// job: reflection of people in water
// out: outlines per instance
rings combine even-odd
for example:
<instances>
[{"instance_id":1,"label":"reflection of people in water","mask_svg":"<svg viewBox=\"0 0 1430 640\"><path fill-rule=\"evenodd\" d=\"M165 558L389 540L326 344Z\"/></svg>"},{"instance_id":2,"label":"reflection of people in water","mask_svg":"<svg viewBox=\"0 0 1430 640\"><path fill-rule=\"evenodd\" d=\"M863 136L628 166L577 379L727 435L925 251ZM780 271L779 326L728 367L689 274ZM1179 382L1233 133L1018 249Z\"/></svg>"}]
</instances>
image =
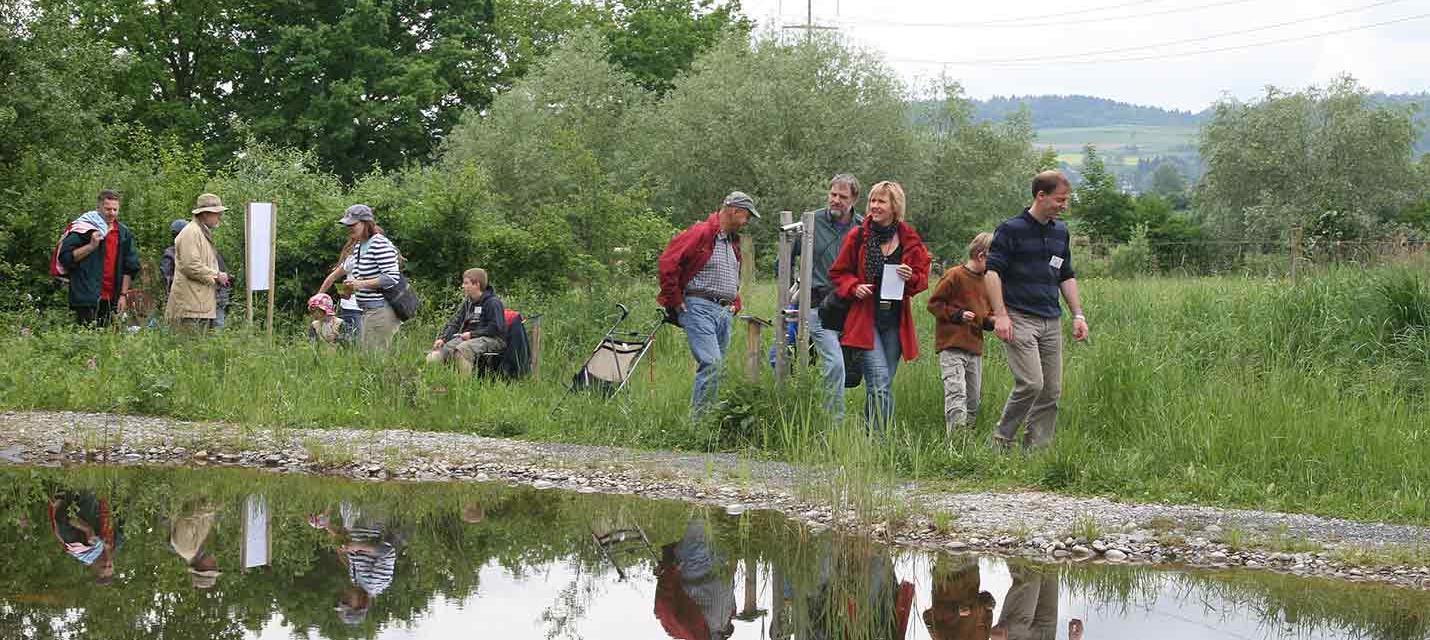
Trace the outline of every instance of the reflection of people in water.
<instances>
[{"instance_id":1,"label":"reflection of people in water","mask_svg":"<svg viewBox=\"0 0 1430 640\"><path fill-rule=\"evenodd\" d=\"M484 508L480 503L474 502L470 502L463 505L461 515L461 519L464 523L471 524L478 524L484 521L485 517L485 512Z\"/></svg>"},{"instance_id":2,"label":"reflection of people in water","mask_svg":"<svg viewBox=\"0 0 1430 640\"><path fill-rule=\"evenodd\" d=\"M390 586L394 575L401 538L393 533L388 525L379 519L364 515L359 509L346 502L340 505L340 522L334 522L328 512L310 517L309 524L315 528L324 529L339 542L338 558L348 569L351 583L338 598L336 609L341 620L345 623L355 625L362 622L371 606L372 600Z\"/></svg>"},{"instance_id":3,"label":"reflection of people in water","mask_svg":"<svg viewBox=\"0 0 1430 640\"><path fill-rule=\"evenodd\" d=\"M1058 614L1059 582L1056 569L1017 564L1009 566L1012 579L1012 584L1007 593L999 620L990 637L994 640L1054 640L1056 636L1056 626Z\"/></svg>"},{"instance_id":4,"label":"reflection of people in water","mask_svg":"<svg viewBox=\"0 0 1430 640\"><path fill-rule=\"evenodd\" d=\"M979 590L981 579L977 558L940 554L935 561L932 574L932 606L923 613L923 620L934 640L988 640L991 630L995 600L989 592Z\"/></svg>"},{"instance_id":5,"label":"reflection of people in water","mask_svg":"<svg viewBox=\"0 0 1430 640\"><path fill-rule=\"evenodd\" d=\"M114 554L123 542L122 524L113 516L108 499L99 498L91 491L73 492L63 491L51 498L48 504L48 512L53 531L63 550L69 555L92 569L98 584L106 585L112 582L114 573Z\"/></svg>"},{"instance_id":6,"label":"reflection of people in water","mask_svg":"<svg viewBox=\"0 0 1430 640\"><path fill-rule=\"evenodd\" d=\"M734 633L733 619L736 608L733 573L723 566L724 559L712 549L704 520L694 518L689 521L683 539L662 547L662 559L656 568L657 582L654 611L666 632L673 638L684 640L724 640Z\"/></svg>"},{"instance_id":7,"label":"reflection of people in water","mask_svg":"<svg viewBox=\"0 0 1430 640\"><path fill-rule=\"evenodd\" d=\"M216 515L213 509L204 502L190 504L185 511L185 515L175 518L171 526L170 544L174 551L186 562L193 587L200 589L208 589L215 586L217 577L221 575L214 555L206 546Z\"/></svg>"}]
</instances>

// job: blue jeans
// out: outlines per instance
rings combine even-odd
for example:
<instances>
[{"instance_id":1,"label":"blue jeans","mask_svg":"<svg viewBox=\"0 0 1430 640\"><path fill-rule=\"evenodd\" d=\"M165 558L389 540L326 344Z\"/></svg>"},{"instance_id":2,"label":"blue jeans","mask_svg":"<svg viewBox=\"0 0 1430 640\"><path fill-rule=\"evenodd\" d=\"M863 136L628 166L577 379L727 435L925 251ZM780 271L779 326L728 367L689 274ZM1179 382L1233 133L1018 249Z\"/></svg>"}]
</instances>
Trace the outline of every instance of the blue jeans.
<instances>
[{"instance_id":1,"label":"blue jeans","mask_svg":"<svg viewBox=\"0 0 1430 640\"><path fill-rule=\"evenodd\" d=\"M680 313L679 320L685 331L690 350L698 365L692 391L692 419L698 421L706 408L718 398L718 377L731 334L732 312L714 302L702 298L686 297L685 302L685 311Z\"/></svg>"},{"instance_id":2,"label":"blue jeans","mask_svg":"<svg viewBox=\"0 0 1430 640\"><path fill-rule=\"evenodd\" d=\"M824 329L816 308L811 310L809 324L810 335L820 363L821 377L827 392L825 410L838 421L842 420L845 408L844 397L845 366L838 332Z\"/></svg>"},{"instance_id":3,"label":"blue jeans","mask_svg":"<svg viewBox=\"0 0 1430 640\"><path fill-rule=\"evenodd\" d=\"M901 345L898 326L884 330L874 329L874 348L864 355L864 383L866 388L865 419L869 428L884 432L892 422L895 409L895 402L892 390L892 382L901 357Z\"/></svg>"}]
</instances>

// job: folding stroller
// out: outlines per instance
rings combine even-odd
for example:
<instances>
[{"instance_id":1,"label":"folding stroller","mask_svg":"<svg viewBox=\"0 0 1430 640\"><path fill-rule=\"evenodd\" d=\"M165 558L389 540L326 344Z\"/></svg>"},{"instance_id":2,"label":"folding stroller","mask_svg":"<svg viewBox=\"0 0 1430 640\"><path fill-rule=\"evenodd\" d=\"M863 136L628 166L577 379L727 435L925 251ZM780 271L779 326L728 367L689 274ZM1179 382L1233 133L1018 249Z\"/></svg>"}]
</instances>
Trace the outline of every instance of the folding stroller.
<instances>
[{"instance_id":1,"label":"folding stroller","mask_svg":"<svg viewBox=\"0 0 1430 640\"><path fill-rule=\"evenodd\" d=\"M663 323L663 315L657 317L653 322L642 329L631 330L620 328L631 312L625 305L618 304L620 315L603 336L599 344L573 377L569 390L573 392L580 390L597 391L609 398L621 391L627 384L640 361L650 348Z\"/></svg>"}]
</instances>

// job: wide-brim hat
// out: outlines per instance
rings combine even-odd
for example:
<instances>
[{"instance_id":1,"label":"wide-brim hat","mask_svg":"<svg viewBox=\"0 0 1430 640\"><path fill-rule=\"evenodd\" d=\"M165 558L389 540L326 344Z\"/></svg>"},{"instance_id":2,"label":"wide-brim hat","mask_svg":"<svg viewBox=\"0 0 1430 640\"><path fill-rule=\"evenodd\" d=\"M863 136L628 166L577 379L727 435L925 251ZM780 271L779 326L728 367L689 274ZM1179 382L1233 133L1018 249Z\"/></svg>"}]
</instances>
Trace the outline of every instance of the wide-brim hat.
<instances>
[{"instance_id":1,"label":"wide-brim hat","mask_svg":"<svg viewBox=\"0 0 1430 640\"><path fill-rule=\"evenodd\" d=\"M206 193L199 196L196 201L196 207L190 212L196 215L200 213L209 212L220 213L224 212L228 209L223 205L219 196L210 193Z\"/></svg>"}]
</instances>

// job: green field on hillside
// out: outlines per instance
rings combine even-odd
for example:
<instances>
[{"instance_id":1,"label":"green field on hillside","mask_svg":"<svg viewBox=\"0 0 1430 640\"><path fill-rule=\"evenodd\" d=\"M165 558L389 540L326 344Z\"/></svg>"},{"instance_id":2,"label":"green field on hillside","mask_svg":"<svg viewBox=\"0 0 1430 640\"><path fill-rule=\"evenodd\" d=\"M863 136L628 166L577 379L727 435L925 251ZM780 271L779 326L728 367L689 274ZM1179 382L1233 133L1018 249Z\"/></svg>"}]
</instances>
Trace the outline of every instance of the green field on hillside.
<instances>
[{"instance_id":1,"label":"green field on hillside","mask_svg":"<svg viewBox=\"0 0 1430 640\"><path fill-rule=\"evenodd\" d=\"M1060 160L1074 166L1080 166L1083 160L1083 146L1093 144L1109 163L1136 166L1138 158L1148 158L1160 155L1194 155L1198 129L1191 126L1113 125L1108 126L1040 129L1036 132L1035 145L1039 147L1053 147L1057 152Z\"/></svg>"}]
</instances>

